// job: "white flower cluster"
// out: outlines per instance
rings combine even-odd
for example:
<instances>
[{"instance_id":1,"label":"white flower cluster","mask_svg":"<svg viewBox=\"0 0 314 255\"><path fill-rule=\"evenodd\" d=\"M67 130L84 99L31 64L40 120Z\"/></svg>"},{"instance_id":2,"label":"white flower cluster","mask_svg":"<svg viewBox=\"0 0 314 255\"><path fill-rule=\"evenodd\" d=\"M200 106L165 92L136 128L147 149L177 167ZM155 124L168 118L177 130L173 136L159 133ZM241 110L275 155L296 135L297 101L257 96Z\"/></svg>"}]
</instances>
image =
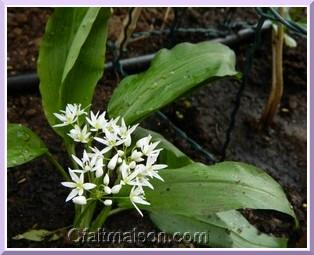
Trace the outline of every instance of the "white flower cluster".
<instances>
[{"instance_id":1,"label":"white flower cluster","mask_svg":"<svg viewBox=\"0 0 314 255\"><path fill-rule=\"evenodd\" d=\"M106 206L111 206L116 196L124 185L128 185L132 186L129 196L131 202L141 215L143 215L136 204L151 205L145 198L144 186L154 189L150 181L153 177L163 181L158 171L167 167L167 165L161 164L156 164L159 154L162 149L156 149L160 141L153 142L150 135L132 143L132 134L138 125L135 125L130 127L125 124L124 118L106 119L105 112L94 114L91 110L89 117L85 110L81 109L81 105L73 104L67 104L65 111L53 114L62 122L54 127L70 126L72 128L68 134L75 142L84 144L85 148L81 158L72 155L74 161L76 165L75 169L69 168L69 172L72 182L62 182L62 185L72 189L66 200L82 205L86 204L88 200L99 200Z\"/></svg>"}]
</instances>

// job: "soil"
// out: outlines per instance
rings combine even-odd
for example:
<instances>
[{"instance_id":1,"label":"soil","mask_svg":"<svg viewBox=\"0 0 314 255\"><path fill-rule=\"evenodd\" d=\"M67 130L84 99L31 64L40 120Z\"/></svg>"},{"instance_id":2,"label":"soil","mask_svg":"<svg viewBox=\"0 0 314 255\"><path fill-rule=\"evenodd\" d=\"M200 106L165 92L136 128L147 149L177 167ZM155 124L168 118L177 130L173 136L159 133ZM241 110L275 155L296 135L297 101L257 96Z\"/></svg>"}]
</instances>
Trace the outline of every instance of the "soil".
<instances>
[{"instance_id":1,"label":"soil","mask_svg":"<svg viewBox=\"0 0 314 255\"><path fill-rule=\"evenodd\" d=\"M265 131L257 131L255 127L259 119L270 89L271 79L271 66L270 35L265 33L261 48L257 51L250 77L241 100L241 106L236 119L236 123L227 152L226 159L247 162L264 169L282 185L299 219L301 228L294 231L291 219L284 215L270 211L243 210L242 213L262 232L289 237L289 247L306 247L306 233L307 221L306 217L307 143L307 111L306 40L298 39L297 49L284 48L284 93L280 107L272 125ZM163 245L150 242L143 243L138 240L134 243L73 244L64 239L51 242L31 242L23 240L13 240L12 237L33 228L56 229L71 225L73 217L73 205L64 203L67 192L60 184L61 179L46 159L42 158L8 171L8 247L194 247L193 243L177 243L173 241ZM206 85L165 108L163 112L173 122L218 159L221 155L226 132L230 122L230 116L240 84L233 79L226 79ZM44 24L52 10L48 8L8 8L8 73L13 74L34 71L39 42L44 30ZM21 123L29 127L43 139L54 156L65 166L69 163L64 156L64 148L60 139L50 128L44 116L39 93L8 96L8 122ZM229 8L190 8L184 11L184 18L177 27L214 27L224 32L250 22L255 22L257 18L252 8L235 8L231 12ZM177 34L174 42L167 36L151 36L130 43L123 56L127 57L154 52L163 46L182 41L199 41L207 39L209 35ZM142 123L143 126L159 132L194 160L209 163L202 153L192 148L170 125L155 114ZM150 221L148 216L140 217L133 211L110 217L105 226L107 231L133 231L158 231ZM92 107L96 110L104 110L117 83L117 78L113 73L106 73L97 87ZM136 32L157 29L162 25L165 8L146 8L140 18ZM233 47L236 53L238 70L243 70L245 55L249 43ZM120 7L113 16L111 27L120 27L127 10ZM120 32L111 28L109 38L114 41ZM173 17L172 12L165 26L170 28ZM226 18L231 13L231 22L226 27ZM108 51L108 60L112 56L112 52Z\"/></svg>"}]
</instances>

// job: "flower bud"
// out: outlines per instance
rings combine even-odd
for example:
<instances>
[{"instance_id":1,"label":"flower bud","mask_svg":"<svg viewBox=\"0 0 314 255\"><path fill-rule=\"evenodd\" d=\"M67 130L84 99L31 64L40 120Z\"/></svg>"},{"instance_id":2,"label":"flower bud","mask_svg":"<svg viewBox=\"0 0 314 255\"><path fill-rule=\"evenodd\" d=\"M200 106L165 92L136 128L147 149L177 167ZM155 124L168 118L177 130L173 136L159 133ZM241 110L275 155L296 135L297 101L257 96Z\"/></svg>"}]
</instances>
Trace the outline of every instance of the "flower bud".
<instances>
[{"instance_id":1,"label":"flower bud","mask_svg":"<svg viewBox=\"0 0 314 255\"><path fill-rule=\"evenodd\" d=\"M111 206L112 204L112 200L108 199L107 198L104 202L104 205L107 206Z\"/></svg>"},{"instance_id":2,"label":"flower bud","mask_svg":"<svg viewBox=\"0 0 314 255\"><path fill-rule=\"evenodd\" d=\"M124 151L120 150L118 150L118 154L121 158L124 154Z\"/></svg>"},{"instance_id":3,"label":"flower bud","mask_svg":"<svg viewBox=\"0 0 314 255\"><path fill-rule=\"evenodd\" d=\"M103 180L104 185L107 186L108 185L110 180L109 181L109 176L110 175L106 174Z\"/></svg>"},{"instance_id":4,"label":"flower bud","mask_svg":"<svg viewBox=\"0 0 314 255\"><path fill-rule=\"evenodd\" d=\"M110 161L109 160L108 167L111 171L112 170L115 168L118 160L118 155L119 157L118 152L117 155L116 153Z\"/></svg>"},{"instance_id":5,"label":"flower bud","mask_svg":"<svg viewBox=\"0 0 314 255\"><path fill-rule=\"evenodd\" d=\"M120 192L122 186L119 184L114 186L111 188L111 190L112 194L116 194Z\"/></svg>"},{"instance_id":6,"label":"flower bud","mask_svg":"<svg viewBox=\"0 0 314 255\"><path fill-rule=\"evenodd\" d=\"M84 205L88 202L87 201L85 196L78 196L72 199L73 203L80 205Z\"/></svg>"},{"instance_id":7,"label":"flower bud","mask_svg":"<svg viewBox=\"0 0 314 255\"><path fill-rule=\"evenodd\" d=\"M95 174L97 178L101 177L102 176L104 172L102 168L98 168L97 167L96 172Z\"/></svg>"},{"instance_id":8,"label":"flower bud","mask_svg":"<svg viewBox=\"0 0 314 255\"><path fill-rule=\"evenodd\" d=\"M128 135L125 140L124 143L126 147L129 147L131 144L131 137L132 136Z\"/></svg>"}]
</instances>

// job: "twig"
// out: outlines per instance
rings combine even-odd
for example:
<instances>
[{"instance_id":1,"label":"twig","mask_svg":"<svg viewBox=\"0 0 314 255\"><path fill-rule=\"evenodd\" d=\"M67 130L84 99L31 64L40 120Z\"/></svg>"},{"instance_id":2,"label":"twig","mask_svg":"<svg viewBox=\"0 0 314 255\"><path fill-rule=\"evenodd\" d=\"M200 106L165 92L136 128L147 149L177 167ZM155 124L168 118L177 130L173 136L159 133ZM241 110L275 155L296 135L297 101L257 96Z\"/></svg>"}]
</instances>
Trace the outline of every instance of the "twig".
<instances>
[{"instance_id":1,"label":"twig","mask_svg":"<svg viewBox=\"0 0 314 255\"><path fill-rule=\"evenodd\" d=\"M272 82L271 91L268 100L264 109L262 115L259 125L259 128L262 129L270 125L274 117L281 100L283 92L283 70L282 66L283 50L284 28L283 24L279 23L277 31L273 28L272 35ZM284 8L280 6L279 13L282 17Z\"/></svg>"},{"instance_id":2,"label":"twig","mask_svg":"<svg viewBox=\"0 0 314 255\"><path fill-rule=\"evenodd\" d=\"M123 22L123 26L124 28L121 32L116 42L116 47L118 48L122 48L123 51L126 47L130 38L136 27L138 19L140 16L142 9L141 7L136 7L132 9L131 10L131 15L127 15L124 20Z\"/></svg>"},{"instance_id":3,"label":"twig","mask_svg":"<svg viewBox=\"0 0 314 255\"><path fill-rule=\"evenodd\" d=\"M171 7L167 7L165 14L163 18L163 22L160 29L161 31L165 29L164 28L169 17L170 11L171 11Z\"/></svg>"}]
</instances>

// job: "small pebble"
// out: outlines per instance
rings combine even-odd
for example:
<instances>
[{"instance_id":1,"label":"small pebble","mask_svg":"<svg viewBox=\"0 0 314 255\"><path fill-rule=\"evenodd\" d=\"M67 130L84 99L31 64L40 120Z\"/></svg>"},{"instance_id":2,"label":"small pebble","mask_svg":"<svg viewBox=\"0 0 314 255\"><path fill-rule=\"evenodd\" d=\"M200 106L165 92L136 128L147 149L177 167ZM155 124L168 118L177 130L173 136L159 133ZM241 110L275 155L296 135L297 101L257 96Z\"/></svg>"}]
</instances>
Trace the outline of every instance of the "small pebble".
<instances>
[{"instance_id":1,"label":"small pebble","mask_svg":"<svg viewBox=\"0 0 314 255\"><path fill-rule=\"evenodd\" d=\"M289 108L293 110L294 108L295 110L298 106L298 103L296 98L294 97L290 97L289 100Z\"/></svg>"},{"instance_id":2,"label":"small pebble","mask_svg":"<svg viewBox=\"0 0 314 255\"><path fill-rule=\"evenodd\" d=\"M36 115L36 110L34 109L30 109L25 112L25 116L30 117L34 117L32 116Z\"/></svg>"},{"instance_id":3,"label":"small pebble","mask_svg":"<svg viewBox=\"0 0 314 255\"><path fill-rule=\"evenodd\" d=\"M16 28L13 29L13 33L18 36L22 34L22 32L23 32L21 28L16 27Z\"/></svg>"}]
</instances>

